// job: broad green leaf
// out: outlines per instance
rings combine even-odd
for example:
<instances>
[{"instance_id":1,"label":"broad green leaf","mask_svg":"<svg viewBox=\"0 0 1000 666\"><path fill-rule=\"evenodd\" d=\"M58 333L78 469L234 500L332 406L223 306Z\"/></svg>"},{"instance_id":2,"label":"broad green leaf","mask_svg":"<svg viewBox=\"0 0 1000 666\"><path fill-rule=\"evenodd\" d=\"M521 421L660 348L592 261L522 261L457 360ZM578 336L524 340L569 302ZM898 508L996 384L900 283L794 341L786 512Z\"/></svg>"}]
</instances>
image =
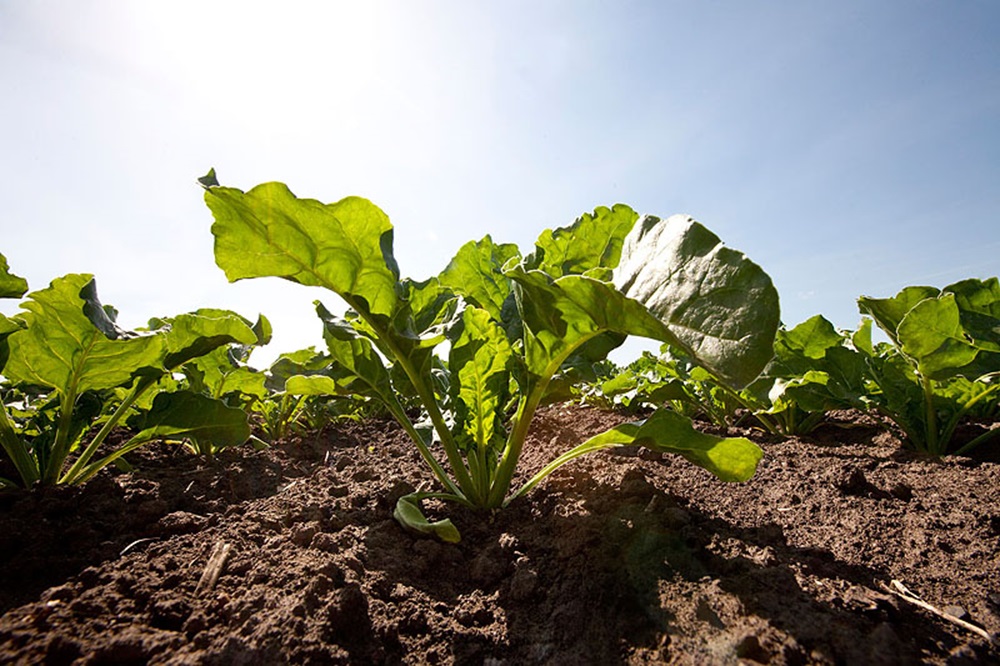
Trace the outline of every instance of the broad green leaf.
<instances>
[{"instance_id":1,"label":"broad green leaf","mask_svg":"<svg viewBox=\"0 0 1000 666\"><path fill-rule=\"evenodd\" d=\"M248 320L232 311L206 308L162 320L169 324L166 334L167 354L164 360L164 368L168 370L177 368L191 360L203 356L225 345L231 344L254 345L261 343L261 339ZM261 326L261 321L266 322L262 317L256 326Z\"/></svg>"},{"instance_id":2,"label":"broad green leaf","mask_svg":"<svg viewBox=\"0 0 1000 666\"><path fill-rule=\"evenodd\" d=\"M20 298L28 289L28 284L26 280L20 277L10 273L8 263L4 255L0 254L0 298Z\"/></svg>"},{"instance_id":3,"label":"broad green leaf","mask_svg":"<svg viewBox=\"0 0 1000 666\"><path fill-rule=\"evenodd\" d=\"M170 439L180 439L185 438L210 445L215 449L242 444L250 437L250 430L247 414L241 409L228 406L222 402L194 392L181 391L173 393L160 393L154 399L152 409L146 414L142 429L133 439L137 441L148 441L159 438Z\"/></svg>"},{"instance_id":4,"label":"broad green leaf","mask_svg":"<svg viewBox=\"0 0 1000 666\"><path fill-rule=\"evenodd\" d=\"M312 347L293 352L281 354L272 364L267 372L266 386L270 391L277 392L286 391L286 383L290 378L301 375L309 376L322 373L327 370L330 364L330 357L319 353Z\"/></svg>"},{"instance_id":5,"label":"broad green leaf","mask_svg":"<svg viewBox=\"0 0 1000 666\"><path fill-rule=\"evenodd\" d=\"M241 444L249 438L251 433L247 413L241 409L230 407L219 401L197 393L184 390L172 393L162 392L157 394L150 409L143 417L139 432L123 445L110 454L96 461L81 465L76 463L60 482L65 483L84 483L102 469L130 452L155 439L190 440L196 443L199 451L210 452Z\"/></svg>"},{"instance_id":6,"label":"broad green leaf","mask_svg":"<svg viewBox=\"0 0 1000 666\"><path fill-rule=\"evenodd\" d=\"M348 322L330 313L321 303L316 301L316 311L324 326L323 335L332 359L343 373L343 379L338 378L338 384L347 390L358 395L378 397L389 404L397 402L389 376L389 372L369 339L358 334Z\"/></svg>"},{"instance_id":7,"label":"broad green leaf","mask_svg":"<svg viewBox=\"0 0 1000 666\"><path fill-rule=\"evenodd\" d=\"M260 399L267 398L268 392L265 386L266 377L263 373L236 363L229 348L222 346L201 355L185 364L183 370L193 389L218 399L230 394L236 393Z\"/></svg>"},{"instance_id":8,"label":"broad green leaf","mask_svg":"<svg viewBox=\"0 0 1000 666\"><path fill-rule=\"evenodd\" d=\"M825 357L827 350L842 343L844 338L835 328L832 324L821 315L816 315L789 330L779 330L776 335L775 342L775 352L777 356L802 356L808 359L820 359Z\"/></svg>"},{"instance_id":9,"label":"broad green leaf","mask_svg":"<svg viewBox=\"0 0 1000 666\"><path fill-rule=\"evenodd\" d=\"M638 430L634 443L656 451L680 454L691 462L708 470L723 481L747 481L752 477L763 454L758 446L746 438L728 438L701 432L694 429L690 420L669 409L660 409L647 419Z\"/></svg>"},{"instance_id":10,"label":"broad green leaf","mask_svg":"<svg viewBox=\"0 0 1000 666\"><path fill-rule=\"evenodd\" d=\"M53 281L50 287L30 294L21 307L28 311L19 315L28 329L9 335L10 356L3 372L11 381L30 383L50 387L64 394L77 395L85 391L110 388L127 383L139 369L160 367L164 346L163 336L155 335L109 340L84 313L81 292L93 281L90 275L68 275Z\"/></svg>"},{"instance_id":11,"label":"broad green leaf","mask_svg":"<svg viewBox=\"0 0 1000 666\"><path fill-rule=\"evenodd\" d=\"M962 326L970 337L970 344L979 349L992 352L1000 352L1000 282L996 277L986 280L970 279L945 287L943 292L954 294L960 313ZM994 370L1000 370L997 366Z\"/></svg>"},{"instance_id":12,"label":"broad green leaf","mask_svg":"<svg viewBox=\"0 0 1000 666\"><path fill-rule=\"evenodd\" d=\"M2 373L9 354L9 347L6 339L10 335L16 332L23 330L24 326L20 320L9 318L0 313L0 373Z\"/></svg>"},{"instance_id":13,"label":"broad green leaf","mask_svg":"<svg viewBox=\"0 0 1000 666\"><path fill-rule=\"evenodd\" d=\"M452 344L448 364L452 377L451 384L453 411L457 441L464 450L489 451L501 446L506 434L504 427L504 408L507 401L510 384L508 366L512 362L513 352L504 332L486 310L469 306L463 313L460 333Z\"/></svg>"},{"instance_id":14,"label":"broad green leaf","mask_svg":"<svg viewBox=\"0 0 1000 666\"><path fill-rule=\"evenodd\" d=\"M955 374L964 366L973 362L979 351L969 343L961 324L959 310L954 294L946 293L937 298L928 298L917 303L902 319L897 329L897 336L902 352L914 359L921 374L929 378L941 379Z\"/></svg>"},{"instance_id":15,"label":"broad green leaf","mask_svg":"<svg viewBox=\"0 0 1000 666\"><path fill-rule=\"evenodd\" d=\"M681 347L716 376L736 388L747 385L761 372L773 355L773 342L780 318L778 295L768 275L742 253L723 246L718 237L688 216L676 215L664 220L647 215L634 227L624 243L621 262L614 274L614 284L626 295L644 305L682 343ZM669 342L666 336L655 338Z\"/></svg>"},{"instance_id":16,"label":"broad green leaf","mask_svg":"<svg viewBox=\"0 0 1000 666\"><path fill-rule=\"evenodd\" d=\"M285 380L284 391L290 395L311 396L343 395L345 391L334 378L324 375L294 375Z\"/></svg>"},{"instance_id":17,"label":"broad green leaf","mask_svg":"<svg viewBox=\"0 0 1000 666\"><path fill-rule=\"evenodd\" d=\"M386 215L368 200L353 196L328 205L312 199L299 199L282 183L265 183L245 192L232 188L213 186L206 189L205 199L215 218L213 226L216 261L231 281L255 277L275 276L305 285L325 287L341 295L352 308L364 315L391 316L396 306L396 288L399 272L392 250L392 227Z\"/></svg>"},{"instance_id":18,"label":"broad green leaf","mask_svg":"<svg viewBox=\"0 0 1000 666\"><path fill-rule=\"evenodd\" d=\"M503 268L509 261L520 257L520 252L515 244L495 244L489 235L477 242L471 241L462 246L446 268L439 276L441 284L462 295L472 303L488 311L492 317L498 321L502 320L503 306L510 293L510 281L503 273Z\"/></svg>"},{"instance_id":19,"label":"broad green leaf","mask_svg":"<svg viewBox=\"0 0 1000 666\"><path fill-rule=\"evenodd\" d=\"M541 271L526 271L520 266L514 266L505 273L517 283L519 291L518 300L522 323L526 331L524 352L527 369L535 377L547 379L556 373L564 361L583 344L606 332L637 335L680 345L678 338L640 303L627 297L609 283L579 275L568 275L555 280Z\"/></svg>"},{"instance_id":20,"label":"broad green leaf","mask_svg":"<svg viewBox=\"0 0 1000 666\"><path fill-rule=\"evenodd\" d=\"M932 287L922 286L911 286L903 289L896 296L891 298L879 299L863 296L858 299L858 304L862 314L870 315L876 323L898 347L897 329L900 323L909 311L918 303L929 298L936 298L941 291Z\"/></svg>"},{"instance_id":21,"label":"broad green leaf","mask_svg":"<svg viewBox=\"0 0 1000 666\"><path fill-rule=\"evenodd\" d=\"M875 353L872 337L872 319L863 317L857 330L851 334L851 342L855 349L867 356L872 357Z\"/></svg>"},{"instance_id":22,"label":"broad green leaf","mask_svg":"<svg viewBox=\"0 0 1000 666\"><path fill-rule=\"evenodd\" d=\"M621 256L623 241L639 217L629 206L618 204L611 208L599 207L591 214L584 214L570 226L544 231L537 240L535 252L525 260L526 268L533 270L541 270L553 278L574 274L583 274L596 269L608 269L603 273L591 275L604 280L610 279L610 271L618 265Z\"/></svg>"},{"instance_id":23,"label":"broad green leaf","mask_svg":"<svg viewBox=\"0 0 1000 666\"><path fill-rule=\"evenodd\" d=\"M985 280L968 279L945 287L942 291L954 294L960 309L964 311L974 312L987 315L995 319L1000 319L1000 280L996 277Z\"/></svg>"}]
</instances>

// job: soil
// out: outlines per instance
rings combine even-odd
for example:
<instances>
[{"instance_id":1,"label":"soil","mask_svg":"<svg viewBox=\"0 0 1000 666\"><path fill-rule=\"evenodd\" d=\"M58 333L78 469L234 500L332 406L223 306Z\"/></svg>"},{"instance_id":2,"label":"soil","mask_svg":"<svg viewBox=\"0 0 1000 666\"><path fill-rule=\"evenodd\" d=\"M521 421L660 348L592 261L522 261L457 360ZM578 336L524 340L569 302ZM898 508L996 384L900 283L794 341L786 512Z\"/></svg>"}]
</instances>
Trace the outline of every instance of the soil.
<instances>
[{"instance_id":1,"label":"soil","mask_svg":"<svg viewBox=\"0 0 1000 666\"><path fill-rule=\"evenodd\" d=\"M766 451L755 478L744 484L725 484L678 458L627 447L578 459L503 511L485 515L449 505L428 510L451 517L464 537L454 546L405 532L391 517L396 498L428 482L429 474L400 429L387 420L340 424L313 437L258 451L246 447L225 452L210 464L162 444L139 451L134 473L105 472L85 487L7 493L0 503L0 663L133 664L425 663L430 664L945 664L1000 663L1000 647L953 620L956 615L994 635L1000 627L1000 463L964 457L926 458L906 451L892 433L866 416L843 414L810 437L775 441L748 432ZM527 473L584 438L628 418L588 407L561 405L539 413L521 467ZM893 592L894 579L952 619L937 615ZM228 547L218 580L203 579L210 557Z\"/></svg>"}]
</instances>

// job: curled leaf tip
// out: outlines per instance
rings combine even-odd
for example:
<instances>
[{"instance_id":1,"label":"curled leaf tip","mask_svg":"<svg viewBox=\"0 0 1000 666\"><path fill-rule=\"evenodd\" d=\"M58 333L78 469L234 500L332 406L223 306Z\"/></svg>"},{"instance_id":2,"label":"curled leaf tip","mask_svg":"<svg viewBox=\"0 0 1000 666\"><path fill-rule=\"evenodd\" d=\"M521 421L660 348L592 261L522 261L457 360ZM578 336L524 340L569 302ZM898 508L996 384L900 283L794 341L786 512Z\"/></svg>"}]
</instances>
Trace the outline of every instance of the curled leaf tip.
<instances>
[{"instance_id":1,"label":"curled leaf tip","mask_svg":"<svg viewBox=\"0 0 1000 666\"><path fill-rule=\"evenodd\" d=\"M211 168L206 175L198 178L197 180L200 185L206 189L221 185L217 179L215 169Z\"/></svg>"}]
</instances>

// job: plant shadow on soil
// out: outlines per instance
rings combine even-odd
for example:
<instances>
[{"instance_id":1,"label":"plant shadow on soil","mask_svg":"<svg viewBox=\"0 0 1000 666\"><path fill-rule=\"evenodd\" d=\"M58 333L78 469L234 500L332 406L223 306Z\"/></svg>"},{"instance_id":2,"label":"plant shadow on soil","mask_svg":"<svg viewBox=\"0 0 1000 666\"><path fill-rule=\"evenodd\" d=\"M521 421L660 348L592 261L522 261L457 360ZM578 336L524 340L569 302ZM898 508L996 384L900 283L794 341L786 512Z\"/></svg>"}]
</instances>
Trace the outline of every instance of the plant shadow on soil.
<instances>
[{"instance_id":1,"label":"plant shadow on soil","mask_svg":"<svg viewBox=\"0 0 1000 666\"><path fill-rule=\"evenodd\" d=\"M873 429L819 431L813 440L762 441L766 454L753 482L725 485L680 460L630 448L578 459L501 512L485 513L429 503L429 513L450 516L464 535L459 545L409 535L390 516L396 499L427 479L421 461L398 426L370 420L262 451L226 451L213 467L153 446L136 461L140 470L132 474L108 473L84 488L15 494L0 501L0 544L7 566L0 568L0 661L32 663L351 663L570 664L671 663L880 664L989 662L1000 655L982 640L902 602L882 587L896 576L938 603L957 602L990 631L1000 630L1000 617L989 601L1000 577L1000 479L996 465L963 459L935 461L905 453ZM524 475L587 436L625 420L620 414L562 405L542 411L525 453ZM233 552L214 589L202 591L198 584L210 551L224 541Z\"/></svg>"}]
</instances>

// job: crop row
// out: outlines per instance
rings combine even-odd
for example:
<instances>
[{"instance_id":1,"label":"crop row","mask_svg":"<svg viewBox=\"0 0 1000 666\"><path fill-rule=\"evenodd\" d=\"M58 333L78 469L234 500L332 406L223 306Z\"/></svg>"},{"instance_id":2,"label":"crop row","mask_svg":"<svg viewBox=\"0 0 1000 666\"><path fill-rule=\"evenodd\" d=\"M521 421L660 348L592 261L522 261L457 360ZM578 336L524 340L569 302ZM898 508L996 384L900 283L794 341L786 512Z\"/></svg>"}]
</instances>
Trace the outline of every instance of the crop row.
<instances>
[{"instance_id":1,"label":"crop row","mask_svg":"<svg viewBox=\"0 0 1000 666\"><path fill-rule=\"evenodd\" d=\"M707 417L725 425L748 416L769 431L787 435L808 432L833 408L876 410L899 424L913 447L936 454L948 452L956 427L967 416L995 418L1000 364L1000 287L997 280L967 280L945 288L909 287L893 298L858 300L865 319L857 332L841 332L819 315L789 330L779 326L778 295L765 271L688 216L641 217L625 205L596 209L567 227L542 232L530 254L487 237L464 245L440 274L422 282L400 277L392 246L393 232L387 216L370 201L353 196L331 204L297 198L281 183L265 183L247 191L219 186L213 171L200 180L214 220L215 259L230 281L269 276L327 289L347 303L343 318L316 301L326 347L283 354L264 372L247 365L251 350L270 341L270 323L262 316L253 322L233 312L208 309L151 321L143 331L119 329L114 308L100 304L92 275L66 275L24 298L20 315L0 318L0 435L7 473L0 486L84 483L110 463L126 468L125 454L154 439L177 441L206 457L229 445L283 439L292 428L316 429L330 419L381 411L394 417L411 437L439 487L400 498L394 515L405 527L451 541L460 538L451 521L427 521L420 502L431 497L480 508L499 508L528 491L561 465L581 455L614 446L637 445L682 456L726 481L747 480L755 471L762 451L746 438L709 435L693 428L692 417ZM534 413L543 404L577 397L651 411L644 418L618 426L564 452L518 488L511 485ZM605 358L631 334L662 342L661 355L646 354L626 368L614 368ZM21 298L28 290L0 255L0 298ZM872 321L886 333L890 342L872 343ZM964 452L998 432L988 430L959 449ZM108 437L118 426L128 426L126 439Z\"/></svg>"}]
</instances>

